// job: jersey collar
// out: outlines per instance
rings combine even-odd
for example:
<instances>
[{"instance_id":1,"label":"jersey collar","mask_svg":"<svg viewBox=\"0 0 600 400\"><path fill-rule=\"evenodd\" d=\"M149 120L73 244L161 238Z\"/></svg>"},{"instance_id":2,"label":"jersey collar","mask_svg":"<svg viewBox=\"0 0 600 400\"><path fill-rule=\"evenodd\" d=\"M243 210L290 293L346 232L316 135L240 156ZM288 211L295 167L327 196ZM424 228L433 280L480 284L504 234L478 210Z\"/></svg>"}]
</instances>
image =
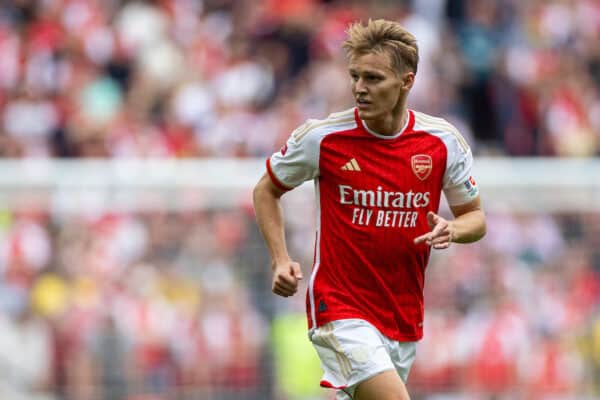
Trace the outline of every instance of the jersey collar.
<instances>
[{"instance_id":1,"label":"jersey collar","mask_svg":"<svg viewBox=\"0 0 600 400\"><path fill-rule=\"evenodd\" d=\"M405 111L409 114L403 127L400 131L393 135L383 135L372 130L367 125L363 120L359 118L358 114L358 110L359 109L355 108L355 117L357 124L363 128L367 132L371 135L384 140L393 139L397 138L406 132L412 129L414 125L414 116L412 110L408 109Z\"/></svg>"}]
</instances>

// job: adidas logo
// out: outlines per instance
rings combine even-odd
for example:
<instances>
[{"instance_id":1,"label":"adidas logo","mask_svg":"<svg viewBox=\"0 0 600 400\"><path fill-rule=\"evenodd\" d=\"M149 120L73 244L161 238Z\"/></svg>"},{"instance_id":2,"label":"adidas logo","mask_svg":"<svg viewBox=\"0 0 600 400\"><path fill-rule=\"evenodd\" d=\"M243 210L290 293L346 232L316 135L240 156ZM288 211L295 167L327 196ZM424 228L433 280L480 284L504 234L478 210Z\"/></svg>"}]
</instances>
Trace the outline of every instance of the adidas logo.
<instances>
[{"instance_id":1,"label":"adidas logo","mask_svg":"<svg viewBox=\"0 0 600 400\"><path fill-rule=\"evenodd\" d=\"M355 158L352 158L351 160L347 162L344 166L341 167L341 170L348 171L361 171L361 169L358 163Z\"/></svg>"}]
</instances>

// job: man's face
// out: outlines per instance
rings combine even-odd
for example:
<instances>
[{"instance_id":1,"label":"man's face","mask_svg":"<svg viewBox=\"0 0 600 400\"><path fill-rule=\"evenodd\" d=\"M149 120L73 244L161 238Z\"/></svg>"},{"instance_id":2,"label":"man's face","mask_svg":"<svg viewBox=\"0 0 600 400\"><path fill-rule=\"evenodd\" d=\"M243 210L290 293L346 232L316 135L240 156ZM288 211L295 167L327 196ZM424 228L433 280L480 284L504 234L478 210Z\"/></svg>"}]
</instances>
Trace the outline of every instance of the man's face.
<instances>
[{"instance_id":1,"label":"man's face","mask_svg":"<svg viewBox=\"0 0 600 400\"><path fill-rule=\"evenodd\" d=\"M399 111L402 97L406 94L412 85L412 78L415 74L395 72L392 68L390 56L384 53L374 52L352 57L349 63L349 71L351 78L353 96L361 119L366 120L373 120L382 119L389 115Z\"/></svg>"}]
</instances>

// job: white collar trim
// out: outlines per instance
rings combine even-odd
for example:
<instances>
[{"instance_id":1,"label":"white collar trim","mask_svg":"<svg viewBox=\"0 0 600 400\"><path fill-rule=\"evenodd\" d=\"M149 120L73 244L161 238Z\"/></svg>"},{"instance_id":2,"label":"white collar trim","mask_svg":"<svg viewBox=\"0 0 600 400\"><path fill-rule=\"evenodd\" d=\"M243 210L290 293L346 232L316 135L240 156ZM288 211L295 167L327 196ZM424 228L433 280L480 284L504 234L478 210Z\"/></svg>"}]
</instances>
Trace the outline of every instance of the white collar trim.
<instances>
[{"instance_id":1,"label":"white collar trim","mask_svg":"<svg viewBox=\"0 0 600 400\"><path fill-rule=\"evenodd\" d=\"M401 130L393 135L384 135L376 132L369 128L367 124L364 120L361 119L361 122L366 131L372 135L378 138L383 139L394 139L400 136L406 129L408 125L410 120L410 116L409 111L407 108L406 111L407 117L404 125Z\"/></svg>"}]
</instances>

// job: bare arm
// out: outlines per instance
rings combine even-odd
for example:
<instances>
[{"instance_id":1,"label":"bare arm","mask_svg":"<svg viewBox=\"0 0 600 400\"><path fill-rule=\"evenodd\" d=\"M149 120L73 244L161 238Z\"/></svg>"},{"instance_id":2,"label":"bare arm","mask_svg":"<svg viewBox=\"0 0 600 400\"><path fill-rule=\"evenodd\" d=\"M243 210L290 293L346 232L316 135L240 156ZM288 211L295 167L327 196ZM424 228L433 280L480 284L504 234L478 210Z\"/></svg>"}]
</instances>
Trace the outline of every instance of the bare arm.
<instances>
[{"instance_id":1,"label":"bare arm","mask_svg":"<svg viewBox=\"0 0 600 400\"><path fill-rule=\"evenodd\" d=\"M449 207L456 218L450 222L452 226L451 230L453 234L452 241L458 243L471 243L479 240L484 237L486 230L486 223L485 214L481 207L480 197L478 197L471 202L463 205Z\"/></svg>"},{"instance_id":2,"label":"bare arm","mask_svg":"<svg viewBox=\"0 0 600 400\"><path fill-rule=\"evenodd\" d=\"M302 279L301 269L298 263L291 260L286 247L283 214L280 202L280 198L285 192L273 184L270 177L265 173L255 187L253 193L253 201L257 222L271 256L272 262L273 277L272 290L275 294L285 297L293 295L297 290L299 280Z\"/></svg>"},{"instance_id":3,"label":"bare arm","mask_svg":"<svg viewBox=\"0 0 600 400\"><path fill-rule=\"evenodd\" d=\"M455 219L449 221L430 211L427 216L432 231L418 237L413 241L417 244L425 242L428 245L432 245L436 249L446 249L452 242L461 243L471 243L479 240L486 234L486 224L485 215L481 207L480 198L478 197L470 202L462 205L450 207Z\"/></svg>"}]
</instances>

